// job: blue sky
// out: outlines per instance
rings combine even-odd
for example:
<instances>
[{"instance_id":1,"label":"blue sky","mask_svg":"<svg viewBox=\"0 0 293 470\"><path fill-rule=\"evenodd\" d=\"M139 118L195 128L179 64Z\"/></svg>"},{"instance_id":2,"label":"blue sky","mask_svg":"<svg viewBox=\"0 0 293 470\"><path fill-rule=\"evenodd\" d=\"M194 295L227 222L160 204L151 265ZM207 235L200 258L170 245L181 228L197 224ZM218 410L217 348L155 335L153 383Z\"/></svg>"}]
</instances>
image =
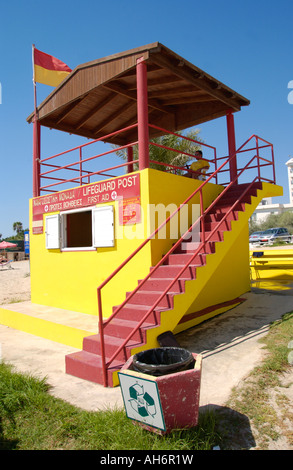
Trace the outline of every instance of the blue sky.
<instances>
[{"instance_id":1,"label":"blue sky","mask_svg":"<svg viewBox=\"0 0 293 470\"><path fill-rule=\"evenodd\" d=\"M160 42L250 100L251 104L235 115L236 139L238 148L251 134L256 134L273 143L276 165L277 183L284 187L284 196L273 202L289 202L286 162L293 153L292 131L293 119L293 104L288 103L288 84L293 78L293 2L288 0L269 2L261 0L216 0L195 1L155 0L111 0L107 2L100 0L69 1L65 0L45 2L30 0L16 0L12 2L1 2L0 51L0 77L1 89L0 120L0 147L1 169L0 198L0 232L4 238L13 235L12 225L16 221L22 222L25 229L29 225L28 202L32 195L32 126L25 121L33 109L32 57L32 43L39 49L60 59L73 68L79 64L154 42ZM83 143L84 139L66 135L56 131L42 130L42 156L48 156L61 150ZM226 119L222 118L199 127L201 138L217 147L219 153L227 154ZM51 92L52 88L37 84L38 104Z\"/></svg>"}]
</instances>

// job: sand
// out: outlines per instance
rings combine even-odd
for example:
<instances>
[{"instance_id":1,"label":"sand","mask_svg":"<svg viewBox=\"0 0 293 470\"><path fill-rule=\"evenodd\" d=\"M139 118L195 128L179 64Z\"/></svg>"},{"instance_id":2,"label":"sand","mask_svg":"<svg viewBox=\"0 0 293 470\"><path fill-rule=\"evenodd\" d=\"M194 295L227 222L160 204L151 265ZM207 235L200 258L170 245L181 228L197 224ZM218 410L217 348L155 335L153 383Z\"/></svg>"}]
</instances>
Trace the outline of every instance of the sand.
<instances>
[{"instance_id":1,"label":"sand","mask_svg":"<svg viewBox=\"0 0 293 470\"><path fill-rule=\"evenodd\" d=\"M7 265L0 268L0 305L15 302L30 300L31 295L30 274L30 266L29 261L21 261L13 262Z\"/></svg>"}]
</instances>

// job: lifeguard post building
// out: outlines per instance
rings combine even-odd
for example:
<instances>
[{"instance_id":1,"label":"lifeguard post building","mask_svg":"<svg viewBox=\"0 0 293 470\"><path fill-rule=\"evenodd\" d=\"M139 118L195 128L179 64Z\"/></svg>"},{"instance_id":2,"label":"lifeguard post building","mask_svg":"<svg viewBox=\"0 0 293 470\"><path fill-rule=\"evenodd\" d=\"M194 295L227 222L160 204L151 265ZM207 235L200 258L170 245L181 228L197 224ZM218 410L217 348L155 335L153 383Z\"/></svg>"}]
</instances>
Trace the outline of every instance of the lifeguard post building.
<instances>
[{"instance_id":1,"label":"lifeguard post building","mask_svg":"<svg viewBox=\"0 0 293 470\"><path fill-rule=\"evenodd\" d=\"M282 188L276 185L272 144L253 134L237 149L233 115L249 104L247 99L161 44L154 43L77 66L38 107L38 120L34 122L34 113L27 119L34 124L33 197L30 204L31 309L55 311L54 331L49 338L67 344L74 335L74 326L62 329L58 322L58 312L79 313L84 319L84 329L77 329L76 352L65 357L66 373L109 386L118 385L117 373L129 356L139 351L158 346L158 336L167 331L181 332L240 303L242 295L250 290L248 220L262 198L282 195ZM218 155L215 142L199 143L210 166L205 182L186 177L179 166L161 164L162 170L154 169L148 152L154 137L174 133L205 122L221 118L225 120L227 132L227 155ZM51 157L40 155L41 126L93 139L84 145ZM35 334L44 335L51 329L40 324L40 318L31 317L31 328ZM168 208L162 221L157 217L150 223L153 208ZM96 320L96 332L88 331L86 325L89 318ZM174 219L184 222L186 230L174 231ZM127 160L115 160L117 148L126 152ZM95 145L108 143L98 154ZM16 328L25 329L19 316ZM199 227L199 238L194 237Z\"/></svg>"}]
</instances>

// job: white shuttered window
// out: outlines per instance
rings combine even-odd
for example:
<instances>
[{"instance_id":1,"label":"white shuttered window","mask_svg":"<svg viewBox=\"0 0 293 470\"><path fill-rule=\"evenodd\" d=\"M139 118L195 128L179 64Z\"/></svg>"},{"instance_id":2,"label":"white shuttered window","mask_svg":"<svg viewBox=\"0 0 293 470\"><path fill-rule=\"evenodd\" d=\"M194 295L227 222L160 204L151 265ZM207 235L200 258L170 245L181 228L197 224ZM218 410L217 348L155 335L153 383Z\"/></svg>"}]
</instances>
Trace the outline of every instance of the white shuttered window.
<instances>
[{"instance_id":1,"label":"white shuttered window","mask_svg":"<svg viewBox=\"0 0 293 470\"><path fill-rule=\"evenodd\" d=\"M114 213L113 206L104 206L93 209L92 214L93 240L93 247L114 247Z\"/></svg>"},{"instance_id":2,"label":"white shuttered window","mask_svg":"<svg viewBox=\"0 0 293 470\"><path fill-rule=\"evenodd\" d=\"M90 209L77 211L69 211L54 215L49 215L45 218L46 236L46 249L52 249L73 250L92 249L100 247L113 247L115 242L114 239L114 206L101 206Z\"/></svg>"},{"instance_id":3,"label":"white shuttered window","mask_svg":"<svg viewBox=\"0 0 293 470\"><path fill-rule=\"evenodd\" d=\"M45 224L46 244L46 248L49 249L56 249L60 248L60 218L59 213L55 215L48 216L44 219L46 220Z\"/></svg>"}]
</instances>

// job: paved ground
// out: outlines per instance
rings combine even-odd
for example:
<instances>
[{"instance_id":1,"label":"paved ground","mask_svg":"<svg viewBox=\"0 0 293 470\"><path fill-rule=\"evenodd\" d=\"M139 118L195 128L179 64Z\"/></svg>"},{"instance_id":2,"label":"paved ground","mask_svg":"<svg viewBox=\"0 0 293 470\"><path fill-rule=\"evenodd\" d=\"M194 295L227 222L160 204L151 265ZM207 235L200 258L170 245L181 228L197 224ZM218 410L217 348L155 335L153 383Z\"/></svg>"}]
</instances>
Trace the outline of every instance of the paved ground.
<instances>
[{"instance_id":1,"label":"paved ground","mask_svg":"<svg viewBox=\"0 0 293 470\"><path fill-rule=\"evenodd\" d=\"M293 283L270 283L255 289L243 297L247 299L244 303L229 311L205 323L176 336L177 340L181 346L193 352L202 354L203 358L200 405L223 405L228 398L231 391L253 368L262 358L264 351L258 340L267 333L270 323L280 318L285 313L293 310ZM38 377L46 376L49 383L52 387L52 394L86 410L98 410L108 407L123 406L120 388L105 388L100 385L88 382L65 374L65 355L75 350L72 348L0 325L0 343L2 359L12 364L21 372L29 372Z\"/></svg>"}]
</instances>

